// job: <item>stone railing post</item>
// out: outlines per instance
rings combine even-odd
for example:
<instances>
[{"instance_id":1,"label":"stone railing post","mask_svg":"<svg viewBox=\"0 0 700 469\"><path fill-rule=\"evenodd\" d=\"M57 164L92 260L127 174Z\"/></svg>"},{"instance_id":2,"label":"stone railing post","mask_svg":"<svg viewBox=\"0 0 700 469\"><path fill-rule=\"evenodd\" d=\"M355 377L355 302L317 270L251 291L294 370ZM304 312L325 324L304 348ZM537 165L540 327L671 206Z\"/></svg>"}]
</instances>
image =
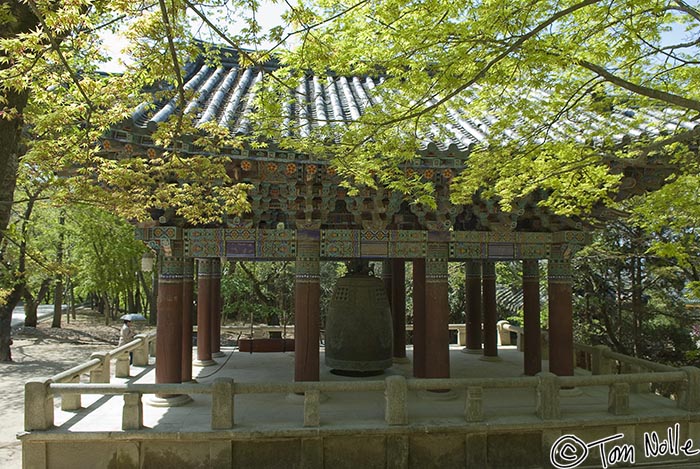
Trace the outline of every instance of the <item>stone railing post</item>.
<instances>
[{"instance_id":1,"label":"stone railing post","mask_svg":"<svg viewBox=\"0 0 700 469\"><path fill-rule=\"evenodd\" d=\"M497 322L497 327L499 343L501 345L512 345L510 331L505 330L505 326L510 324L508 323L510 322L503 320Z\"/></svg>"},{"instance_id":2,"label":"stone railing post","mask_svg":"<svg viewBox=\"0 0 700 469\"><path fill-rule=\"evenodd\" d=\"M560 399L559 392L560 388L556 374L545 372L541 372L536 375L539 378L536 390L536 412L538 417L544 420L554 420L560 418Z\"/></svg>"},{"instance_id":3,"label":"stone railing post","mask_svg":"<svg viewBox=\"0 0 700 469\"><path fill-rule=\"evenodd\" d=\"M478 422L483 420L483 403L482 398L483 392L483 388L479 386L471 386L467 388L464 413L466 422Z\"/></svg>"},{"instance_id":4,"label":"stone railing post","mask_svg":"<svg viewBox=\"0 0 700 469\"><path fill-rule=\"evenodd\" d=\"M157 337L154 337L150 340L148 340L148 352L149 356L151 356L155 357L156 353L156 347Z\"/></svg>"},{"instance_id":5,"label":"stone railing post","mask_svg":"<svg viewBox=\"0 0 700 469\"><path fill-rule=\"evenodd\" d=\"M52 427L54 422L54 399L49 387L52 382L51 378L38 378L36 379L31 379L25 383L25 394L24 423L25 431L46 430Z\"/></svg>"},{"instance_id":6,"label":"stone railing post","mask_svg":"<svg viewBox=\"0 0 700 469\"><path fill-rule=\"evenodd\" d=\"M304 394L304 427L318 427L320 424L320 390L307 390Z\"/></svg>"},{"instance_id":7,"label":"stone railing post","mask_svg":"<svg viewBox=\"0 0 700 469\"><path fill-rule=\"evenodd\" d=\"M140 346L133 351L133 365L143 367L148 366L149 352L149 340L147 334L140 334L135 337L141 340Z\"/></svg>"},{"instance_id":8,"label":"stone railing post","mask_svg":"<svg viewBox=\"0 0 700 469\"><path fill-rule=\"evenodd\" d=\"M90 383L110 383L110 360L111 358L109 353L101 352L96 352L90 355L90 359L97 358L101 360L101 364L97 369L90 371Z\"/></svg>"},{"instance_id":9,"label":"stone railing post","mask_svg":"<svg viewBox=\"0 0 700 469\"><path fill-rule=\"evenodd\" d=\"M219 378L213 381L212 390L211 426L212 430L221 430L233 428L234 422L234 380L230 378Z\"/></svg>"},{"instance_id":10,"label":"stone railing post","mask_svg":"<svg viewBox=\"0 0 700 469\"><path fill-rule=\"evenodd\" d=\"M606 353L610 351L609 347L602 345L597 345L592 348L594 349L591 354L592 361L591 366L591 370L593 375L599 375L612 374L612 364L611 360L606 357Z\"/></svg>"},{"instance_id":11,"label":"stone railing post","mask_svg":"<svg viewBox=\"0 0 700 469\"><path fill-rule=\"evenodd\" d=\"M634 383L630 385L630 392L634 394L642 393L648 391L649 386L642 383ZM627 364L623 364L623 368L622 373L627 374L636 374L641 372L642 370L639 365Z\"/></svg>"},{"instance_id":12,"label":"stone railing post","mask_svg":"<svg viewBox=\"0 0 700 469\"><path fill-rule=\"evenodd\" d=\"M135 392L128 392L123 395L124 403L122 417L122 430L138 430L143 428L143 410L142 397L141 393Z\"/></svg>"},{"instance_id":13,"label":"stone railing post","mask_svg":"<svg viewBox=\"0 0 700 469\"><path fill-rule=\"evenodd\" d=\"M405 425L408 423L407 408L407 386L406 379L402 376L390 376L385 379L385 398L386 402L385 409L385 420L388 425Z\"/></svg>"},{"instance_id":14,"label":"stone railing post","mask_svg":"<svg viewBox=\"0 0 700 469\"><path fill-rule=\"evenodd\" d=\"M521 328L517 333L517 341L516 346L517 344L517 350L520 352L524 352L525 348L525 340L524 329Z\"/></svg>"},{"instance_id":15,"label":"stone railing post","mask_svg":"<svg viewBox=\"0 0 700 469\"><path fill-rule=\"evenodd\" d=\"M81 407L81 393L67 393L61 395L61 409L65 411L70 411L79 410ZM72 377L69 381L71 383L80 383L80 374Z\"/></svg>"},{"instance_id":16,"label":"stone railing post","mask_svg":"<svg viewBox=\"0 0 700 469\"><path fill-rule=\"evenodd\" d=\"M608 408L608 412L614 415L628 415L630 412L629 405L630 385L627 383L612 383L609 387Z\"/></svg>"},{"instance_id":17,"label":"stone railing post","mask_svg":"<svg viewBox=\"0 0 700 469\"><path fill-rule=\"evenodd\" d=\"M680 369L685 372L687 376L687 382L680 397L679 406L683 409L688 411L697 412L700 408L700 369L696 367L687 366Z\"/></svg>"},{"instance_id":18,"label":"stone railing post","mask_svg":"<svg viewBox=\"0 0 700 469\"><path fill-rule=\"evenodd\" d=\"M130 377L130 373L129 352L123 352L118 354L116 358L115 371L115 377L122 378L126 378Z\"/></svg>"},{"instance_id":19,"label":"stone railing post","mask_svg":"<svg viewBox=\"0 0 700 469\"><path fill-rule=\"evenodd\" d=\"M549 360L549 347L548 334L546 333L542 333L540 341L541 342L540 347L541 345L541 359L544 360Z\"/></svg>"}]
</instances>

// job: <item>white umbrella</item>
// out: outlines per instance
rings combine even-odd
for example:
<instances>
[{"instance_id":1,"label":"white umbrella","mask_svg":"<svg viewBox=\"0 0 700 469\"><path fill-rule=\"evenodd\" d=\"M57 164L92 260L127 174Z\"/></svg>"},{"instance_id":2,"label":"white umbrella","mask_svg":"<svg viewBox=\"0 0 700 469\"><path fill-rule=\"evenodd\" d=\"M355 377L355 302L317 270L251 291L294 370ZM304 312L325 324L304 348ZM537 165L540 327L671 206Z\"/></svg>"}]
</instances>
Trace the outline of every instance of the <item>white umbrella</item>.
<instances>
[{"instance_id":1,"label":"white umbrella","mask_svg":"<svg viewBox=\"0 0 700 469\"><path fill-rule=\"evenodd\" d=\"M142 314L138 313L131 313L123 315L119 318L120 320L135 321L145 321L146 319Z\"/></svg>"}]
</instances>

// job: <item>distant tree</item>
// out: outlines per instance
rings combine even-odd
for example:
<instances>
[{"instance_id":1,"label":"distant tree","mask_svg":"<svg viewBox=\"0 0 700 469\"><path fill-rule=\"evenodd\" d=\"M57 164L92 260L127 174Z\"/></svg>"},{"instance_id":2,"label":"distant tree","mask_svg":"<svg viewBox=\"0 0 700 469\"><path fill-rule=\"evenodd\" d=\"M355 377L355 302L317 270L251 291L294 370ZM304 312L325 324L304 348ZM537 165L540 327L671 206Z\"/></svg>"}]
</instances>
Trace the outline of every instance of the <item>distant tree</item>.
<instances>
[{"instance_id":1,"label":"distant tree","mask_svg":"<svg viewBox=\"0 0 700 469\"><path fill-rule=\"evenodd\" d=\"M658 255L650 249L658 238L656 234L646 232L629 222L616 221L597 234L594 243L583 250L574 261L574 284L577 333L579 340L607 345L619 352L654 360L672 363L682 363L686 351L695 349L691 336L691 326L700 319L686 308L687 299L685 287L690 279L675 259Z\"/></svg>"}]
</instances>

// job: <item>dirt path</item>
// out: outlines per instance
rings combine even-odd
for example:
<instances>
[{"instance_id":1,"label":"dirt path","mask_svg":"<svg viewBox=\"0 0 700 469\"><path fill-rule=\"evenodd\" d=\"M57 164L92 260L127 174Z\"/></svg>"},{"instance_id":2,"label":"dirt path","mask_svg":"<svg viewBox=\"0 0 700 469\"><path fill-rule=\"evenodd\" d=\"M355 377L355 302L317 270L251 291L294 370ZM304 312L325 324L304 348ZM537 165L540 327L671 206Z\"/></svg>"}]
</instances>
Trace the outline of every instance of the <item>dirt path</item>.
<instances>
[{"instance_id":1,"label":"dirt path","mask_svg":"<svg viewBox=\"0 0 700 469\"><path fill-rule=\"evenodd\" d=\"M51 329L48 324L40 324L38 328L21 328L14 333L14 344L12 348L13 363L0 363L0 441L0 468L7 469L22 468L21 444L16 438L17 433L23 431L24 397L23 392L24 384L29 378L51 376L87 360L94 351L106 351L116 346L119 330L119 323L114 323L110 326L105 326L101 317L90 311L78 312L77 318L60 329Z\"/></svg>"}]
</instances>

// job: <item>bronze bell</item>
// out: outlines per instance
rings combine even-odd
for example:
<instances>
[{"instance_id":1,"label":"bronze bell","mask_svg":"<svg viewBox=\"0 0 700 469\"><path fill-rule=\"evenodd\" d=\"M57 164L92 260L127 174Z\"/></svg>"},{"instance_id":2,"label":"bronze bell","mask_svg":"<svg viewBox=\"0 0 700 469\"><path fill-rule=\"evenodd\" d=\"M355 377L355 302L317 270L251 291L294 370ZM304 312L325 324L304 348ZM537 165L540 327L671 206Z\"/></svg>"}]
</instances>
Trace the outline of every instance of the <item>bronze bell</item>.
<instances>
[{"instance_id":1,"label":"bronze bell","mask_svg":"<svg viewBox=\"0 0 700 469\"><path fill-rule=\"evenodd\" d=\"M377 374L392 365L392 323L390 305L382 280L376 277L368 275L366 271L353 271L337 281L332 296L326 321L325 364L340 374Z\"/></svg>"}]
</instances>

